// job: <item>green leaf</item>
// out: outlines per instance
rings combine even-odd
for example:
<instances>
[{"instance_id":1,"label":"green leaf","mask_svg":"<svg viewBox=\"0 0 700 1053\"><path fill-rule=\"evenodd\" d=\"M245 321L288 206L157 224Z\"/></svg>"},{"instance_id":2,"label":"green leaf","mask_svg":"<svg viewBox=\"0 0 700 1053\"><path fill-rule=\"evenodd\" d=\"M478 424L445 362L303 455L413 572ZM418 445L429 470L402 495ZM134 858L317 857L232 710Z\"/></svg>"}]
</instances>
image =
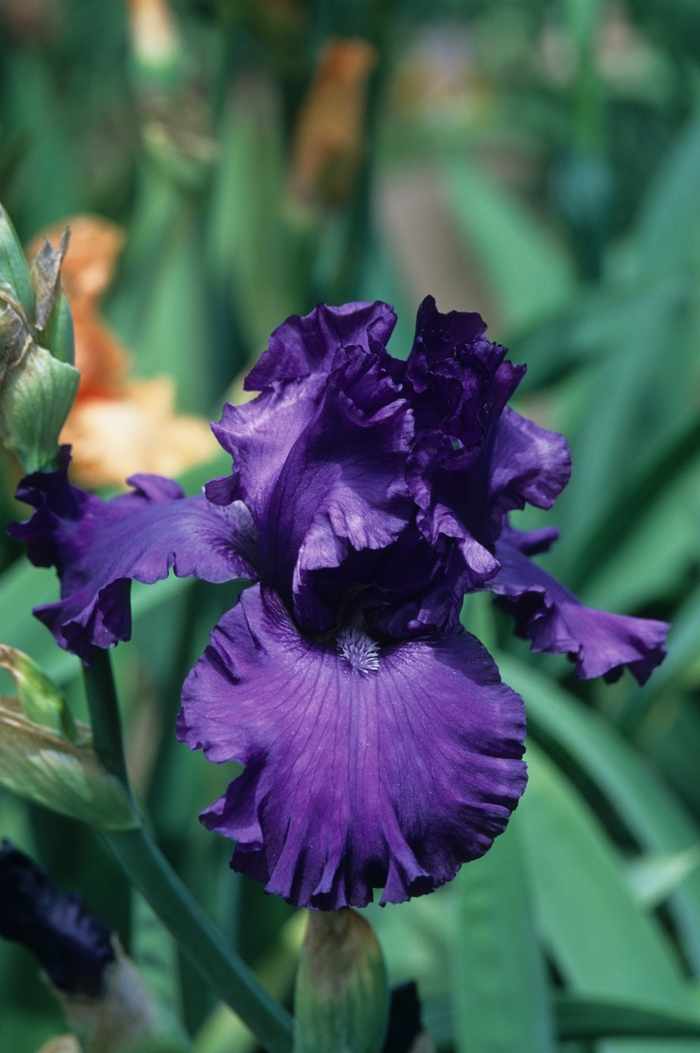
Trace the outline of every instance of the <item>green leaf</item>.
<instances>
[{"instance_id":1,"label":"green leaf","mask_svg":"<svg viewBox=\"0 0 700 1053\"><path fill-rule=\"evenodd\" d=\"M79 739L75 744L44 726L28 719L16 699L0 697L0 784L20 796L49 809L87 823L101 832L131 830L139 825L121 781L108 772L97 759L93 750L89 726L77 724Z\"/></svg>"},{"instance_id":2,"label":"green leaf","mask_svg":"<svg viewBox=\"0 0 700 1053\"><path fill-rule=\"evenodd\" d=\"M663 441L633 477L615 490L612 499L607 502L597 523L592 524L588 537L583 540L575 557L573 573L569 575L569 584L574 591L580 589L592 575L600 575L602 566L612 558L656 500L673 484L678 475L700 451L700 418L694 413L671 438Z\"/></svg>"},{"instance_id":3,"label":"green leaf","mask_svg":"<svg viewBox=\"0 0 700 1053\"><path fill-rule=\"evenodd\" d=\"M139 893L132 890L132 907L130 948L131 956L142 976L157 999L174 1013L180 1015L182 1008L176 942L152 909Z\"/></svg>"},{"instance_id":4,"label":"green leaf","mask_svg":"<svg viewBox=\"0 0 700 1053\"><path fill-rule=\"evenodd\" d=\"M0 575L0 639L9 645L29 654L51 679L60 684L65 684L80 673L81 666L78 659L57 647L49 631L32 613L32 607L57 601L58 597L58 584L54 572L35 567L23 555Z\"/></svg>"},{"instance_id":5,"label":"green leaf","mask_svg":"<svg viewBox=\"0 0 700 1053\"><path fill-rule=\"evenodd\" d=\"M629 862L626 869L629 883L638 901L646 907L656 907L666 900L700 864L700 846L696 844L679 852L650 854L642 856Z\"/></svg>"},{"instance_id":6,"label":"green leaf","mask_svg":"<svg viewBox=\"0 0 700 1053\"><path fill-rule=\"evenodd\" d=\"M698 219L700 215L700 112L696 112L662 163L648 192L637 220L629 249L638 272L664 277L674 270L682 269L695 262Z\"/></svg>"},{"instance_id":7,"label":"green leaf","mask_svg":"<svg viewBox=\"0 0 700 1053\"><path fill-rule=\"evenodd\" d=\"M618 719L621 726L629 728L639 721L649 710L654 702L673 680L681 674L689 664L696 660L700 651L700 588L696 588L687 598L675 616L668 637L668 656L644 687L633 687L629 693Z\"/></svg>"},{"instance_id":8,"label":"green leaf","mask_svg":"<svg viewBox=\"0 0 700 1053\"><path fill-rule=\"evenodd\" d=\"M465 156L443 159L441 168L446 197L458 228L469 243L486 275L498 300L505 326L514 330L525 327L562 307L571 297L575 286L572 262L566 250L516 197L481 170L478 164Z\"/></svg>"},{"instance_id":9,"label":"green leaf","mask_svg":"<svg viewBox=\"0 0 700 1053\"><path fill-rule=\"evenodd\" d=\"M581 424L571 444L575 470L570 484L557 503L558 524L562 527L562 539L552 554L552 562L556 569L566 573L575 569L572 564L597 523L607 515L606 505L616 505L622 481L638 470L659 443L671 440L675 422L690 411L691 359L685 304L679 297L673 283L660 280L656 289L650 290L634 312L629 313L618 331L610 333L605 352L592 378L589 400L582 413Z\"/></svg>"},{"instance_id":10,"label":"green leaf","mask_svg":"<svg viewBox=\"0 0 700 1053\"><path fill-rule=\"evenodd\" d=\"M579 996L559 995L554 1001L559 1041L594 1040L603 1038L626 1037L660 1037L667 1038L700 1037L700 1020L671 1013L651 1010L642 1005L599 999L583 998Z\"/></svg>"},{"instance_id":11,"label":"green leaf","mask_svg":"<svg viewBox=\"0 0 700 1053\"><path fill-rule=\"evenodd\" d=\"M511 656L502 654L497 659L504 680L524 697L529 720L535 728L543 731L569 754L608 799L644 851L664 854L682 851L696 844L700 838L698 827L683 805L660 780L646 759L624 740L608 722L544 676ZM700 974L700 873L694 871L671 897L670 906L680 928L684 948L696 971Z\"/></svg>"},{"instance_id":12,"label":"green leaf","mask_svg":"<svg viewBox=\"0 0 700 1053\"><path fill-rule=\"evenodd\" d=\"M520 845L519 817L515 814L504 834L499 837L485 856L464 866L456 878L457 910L451 943L455 969L452 993L455 1047L461 1053L546 1053L554 1048L554 1027L543 958L538 942Z\"/></svg>"},{"instance_id":13,"label":"green leaf","mask_svg":"<svg viewBox=\"0 0 700 1053\"><path fill-rule=\"evenodd\" d=\"M137 891L132 890L131 902L132 906L130 950L132 959L155 1001L158 1009L157 1040L166 1048L181 1051L191 1051L192 1045L188 1035L181 1022L182 1008L178 953L176 942L150 906Z\"/></svg>"},{"instance_id":14,"label":"green leaf","mask_svg":"<svg viewBox=\"0 0 700 1053\"><path fill-rule=\"evenodd\" d=\"M33 722L46 726L74 743L77 741L77 730L64 696L41 668L24 653L6 645L0 645L0 665L10 673L24 713Z\"/></svg>"},{"instance_id":15,"label":"green leaf","mask_svg":"<svg viewBox=\"0 0 700 1053\"><path fill-rule=\"evenodd\" d=\"M59 361L74 365L74 330L71 312L64 292L59 287L52 310L43 332L42 339L45 346Z\"/></svg>"},{"instance_id":16,"label":"green leaf","mask_svg":"<svg viewBox=\"0 0 700 1053\"><path fill-rule=\"evenodd\" d=\"M531 743L528 752L530 782L520 805L526 837L524 844L543 936L566 983L576 991L599 997L644 1002L651 1008L672 1009L689 1015L695 1012L695 995L685 982L679 961L660 926L637 904L628 885L619 856L587 805L552 762Z\"/></svg>"},{"instance_id":17,"label":"green leaf","mask_svg":"<svg viewBox=\"0 0 700 1053\"><path fill-rule=\"evenodd\" d=\"M254 92L234 96L223 117L220 133L220 153L215 172L208 226L208 253L213 272L226 283L250 350L256 356L266 347L270 332L290 314L307 306L299 300L299 287L303 286L308 264L302 257L294 268L288 264L306 240L306 233L283 221L281 204L285 177L282 132L276 105L263 85L259 84Z\"/></svg>"}]
</instances>

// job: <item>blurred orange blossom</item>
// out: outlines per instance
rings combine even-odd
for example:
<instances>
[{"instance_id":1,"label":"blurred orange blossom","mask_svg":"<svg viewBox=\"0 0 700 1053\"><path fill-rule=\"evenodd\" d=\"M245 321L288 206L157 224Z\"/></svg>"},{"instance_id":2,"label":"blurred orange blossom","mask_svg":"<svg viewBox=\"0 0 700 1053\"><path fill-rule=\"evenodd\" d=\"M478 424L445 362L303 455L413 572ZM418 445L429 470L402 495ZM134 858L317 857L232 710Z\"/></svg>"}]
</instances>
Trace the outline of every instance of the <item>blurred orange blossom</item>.
<instances>
[{"instance_id":1,"label":"blurred orange blossom","mask_svg":"<svg viewBox=\"0 0 700 1053\"><path fill-rule=\"evenodd\" d=\"M118 226L98 216L78 215L41 233L27 248L29 258L37 253L45 236L55 246L66 224L72 233L61 271L62 284L72 311L75 335L75 364L82 374L76 400L61 435L61 441L73 446L72 474L78 483L90 487L109 485L124 486L127 476L141 471L173 476L213 458L219 448L204 418L175 413L175 382L166 375L147 380L130 377L131 358L99 312L100 301L113 278L116 262L124 243L124 233Z\"/></svg>"}]
</instances>

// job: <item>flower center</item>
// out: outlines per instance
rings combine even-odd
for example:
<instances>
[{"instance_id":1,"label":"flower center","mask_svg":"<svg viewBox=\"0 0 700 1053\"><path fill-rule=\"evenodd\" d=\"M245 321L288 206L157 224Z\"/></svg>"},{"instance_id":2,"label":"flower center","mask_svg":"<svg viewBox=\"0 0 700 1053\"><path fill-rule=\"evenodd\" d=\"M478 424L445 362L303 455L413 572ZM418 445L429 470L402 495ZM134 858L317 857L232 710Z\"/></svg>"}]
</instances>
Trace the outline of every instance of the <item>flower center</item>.
<instances>
[{"instance_id":1,"label":"flower center","mask_svg":"<svg viewBox=\"0 0 700 1053\"><path fill-rule=\"evenodd\" d=\"M339 654L352 668L364 676L379 670L379 645L361 630L351 627L341 629L336 638L336 643Z\"/></svg>"}]
</instances>

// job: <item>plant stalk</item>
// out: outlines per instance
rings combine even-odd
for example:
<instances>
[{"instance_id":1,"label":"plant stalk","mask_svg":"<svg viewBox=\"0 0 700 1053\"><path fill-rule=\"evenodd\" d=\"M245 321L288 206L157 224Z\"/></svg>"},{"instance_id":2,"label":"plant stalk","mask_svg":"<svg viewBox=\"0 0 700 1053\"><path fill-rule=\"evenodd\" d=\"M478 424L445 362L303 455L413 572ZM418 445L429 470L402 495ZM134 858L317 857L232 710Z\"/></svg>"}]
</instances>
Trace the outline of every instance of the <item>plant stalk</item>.
<instances>
[{"instance_id":1,"label":"plant stalk","mask_svg":"<svg viewBox=\"0 0 700 1053\"><path fill-rule=\"evenodd\" d=\"M137 830L106 834L105 839L134 887L141 893L217 995L237 1013L269 1053L290 1053L292 1046L292 1020L284 1008L268 993L245 963L228 947L223 937L168 863L145 829L141 827Z\"/></svg>"},{"instance_id":2,"label":"plant stalk","mask_svg":"<svg viewBox=\"0 0 700 1053\"><path fill-rule=\"evenodd\" d=\"M102 834L131 883L144 897L217 995L234 1010L270 1053L290 1053L292 1046L292 1020L288 1013L265 989L249 968L231 948L167 861L142 824L138 829ZM132 798L125 758L118 701L109 652L94 647L91 665L84 665L84 678L93 732L94 748L102 763L121 780Z\"/></svg>"}]
</instances>

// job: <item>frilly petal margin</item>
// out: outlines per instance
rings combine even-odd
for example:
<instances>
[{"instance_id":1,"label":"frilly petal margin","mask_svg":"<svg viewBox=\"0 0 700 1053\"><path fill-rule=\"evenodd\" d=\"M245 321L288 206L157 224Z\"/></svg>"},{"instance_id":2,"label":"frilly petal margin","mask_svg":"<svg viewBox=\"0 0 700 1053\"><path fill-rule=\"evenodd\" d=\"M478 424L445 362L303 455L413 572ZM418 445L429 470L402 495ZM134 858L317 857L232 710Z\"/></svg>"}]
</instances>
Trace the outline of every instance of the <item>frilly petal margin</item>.
<instances>
[{"instance_id":1,"label":"frilly petal margin","mask_svg":"<svg viewBox=\"0 0 700 1053\"><path fill-rule=\"evenodd\" d=\"M558 433L543 429L506 406L495 429L495 438L489 466L489 509L491 517L495 520L514 509L523 509L526 503L548 510L569 481L571 473L571 458L567 440Z\"/></svg>"},{"instance_id":2,"label":"frilly petal margin","mask_svg":"<svg viewBox=\"0 0 700 1053\"><path fill-rule=\"evenodd\" d=\"M353 550L382 549L394 541L410 521L414 508L403 475L413 433L413 418L408 404L384 369L377 355L356 349L349 358L340 353L332 372L299 381L279 383L242 407L226 406L221 424L212 426L217 438L234 459L234 473L230 480L218 480L207 486L206 493L217 504L234 497L244 500L257 526L260 544L262 577L276 588L301 625L322 631L334 625L336 613L320 603L308 581L314 570L337 567Z\"/></svg>"},{"instance_id":3,"label":"frilly petal margin","mask_svg":"<svg viewBox=\"0 0 700 1053\"><path fill-rule=\"evenodd\" d=\"M542 530L542 546L537 547L534 534L522 535L523 545L518 547L518 532L506 527L504 538L496 544L496 553L502 569L485 587L496 594L498 604L516 619L516 634L530 639L533 652L568 653L576 658L575 674L583 680L603 676L607 682L617 681L627 665L640 684L644 684L666 655L665 642L669 625L663 622L605 612L583 606L577 597L531 560L524 551L542 551L549 539Z\"/></svg>"},{"instance_id":4,"label":"frilly petal margin","mask_svg":"<svg viewBox=\"0 0 700 1053\"><path fill-rule=\"evenodd\" d=\"M130 579L151 584L166 577L172 567L178 577L194 576L218 584L238 577L257 578L257 543L250 515L241 502L222 508L210 503L203 495L187 498L177 483L156 475L135 475L127 481L136 489L107 501L71 485L67 480L68 453L66 449L61 467L53 473L37 473L22 480L16 497L37 509L28 521L8 526L8 534L27 543L28 557L37 566L55 566L61 578L61 601L35 608L35 615L46 624L59 644L89 663L93 644L106 649L131 635Z\"/></svg>"},{"instance_id":5,"label":"frilly petal margin","mask_svg":"<svg viewBox=\"0 0 700 1053\"><path fill-rule=\"evenodd\" d=\"M431 891L454 877L461 863L480 857L503 830L526 784L526 768L522 759L525 722L522 698L501 682L496 666L479 641L465 633L437 634L380 648L361 633L345 644L315 642L299 634L276 593L262 585L248 589L213 631L211 643L185 683L177 737L216 763L236 758L246 769L201 817L204 825L238 842L230 865L294 904L327 910L370 903L373 888L385 888L381 902L399 902Z\"/></svg>"},{"instance_id":6,"label":"frilly petal margin","mask_svg":"<svg viewBox=\"0 0 700 1053\"><path fill-rule=\"evenodd\" d=\"M303 317L292 315L272 332L268 348L244 380L244 390L262 390L277 381L293 380L319 373L329 372L336 353L341 348L356 347L366 351L385 346L396 324L396 315L392 307L380 301L373 302L352 302L336 307L320 304L309 314Z\"/></svg>"}]
</instances>

